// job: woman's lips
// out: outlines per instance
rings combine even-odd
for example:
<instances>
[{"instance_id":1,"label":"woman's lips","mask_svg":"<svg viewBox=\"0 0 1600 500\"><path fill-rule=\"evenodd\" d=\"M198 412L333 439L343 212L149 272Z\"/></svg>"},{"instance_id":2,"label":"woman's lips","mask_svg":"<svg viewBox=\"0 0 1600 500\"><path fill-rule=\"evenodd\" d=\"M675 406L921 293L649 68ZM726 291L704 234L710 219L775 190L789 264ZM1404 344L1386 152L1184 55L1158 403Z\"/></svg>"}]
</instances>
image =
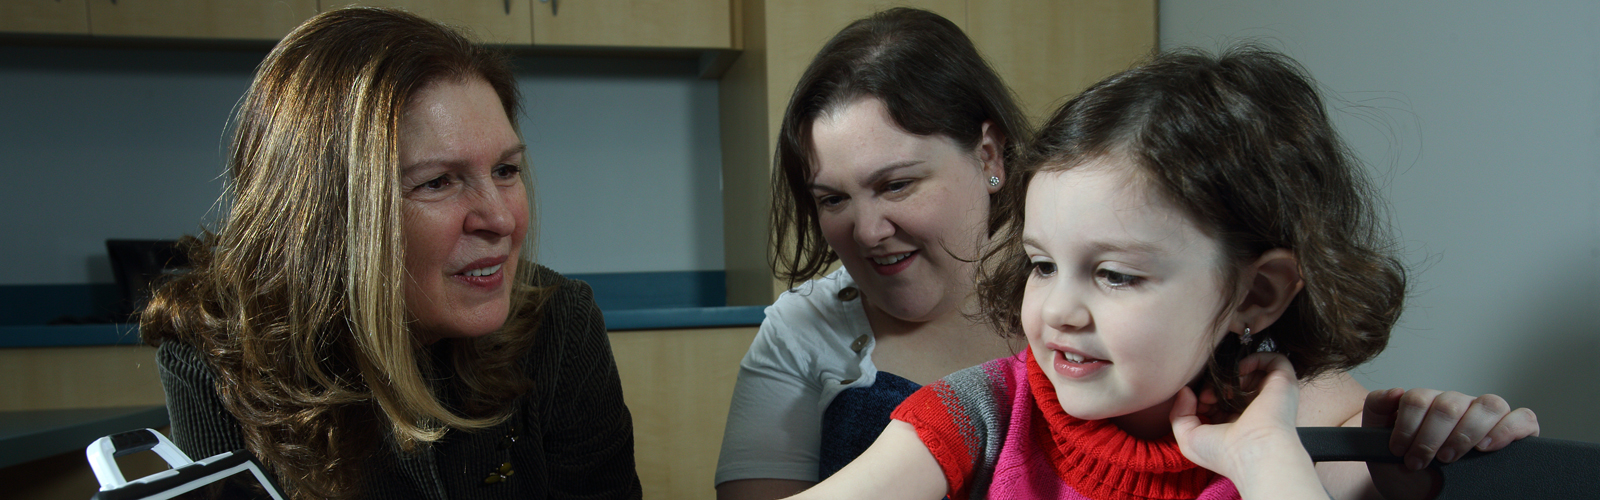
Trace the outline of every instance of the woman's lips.
<instances>
[{"instance_id":1,"label":"woman's lips","mask_svg":"<svg viewBox=\"0 0 1600 500\"><path fill-rule=\"evenodd\" d=\"M488 290L497 289L504 281L504 265L509 257L503 256L479 259L465 266L451 277L471 287Z\"/></svg>"},{"instance_id":2,"label":"woman's lips","mask_svg":"<svg viewBox=\"0 0 1600 500\"><path fill-rule=\"evenodd\" d=\"M1052 366L1056 373L1067 378L1078 379L1091 376L1110 366L1111 362L1104 360L1093 358L1072 350L1053 349Z\"/></svg>"},{"instance_id":3,"label":"woman's lips","mask_svg":"<svg viewBox=\"0 0 1600 500\"><path fill-rule=\"evenodd\" d=\"M909 267L918 256L919 251L911 251L879 257L870 257L867 259L876 273L886 276L897 274Z\"/></svg>"}]
</instances>

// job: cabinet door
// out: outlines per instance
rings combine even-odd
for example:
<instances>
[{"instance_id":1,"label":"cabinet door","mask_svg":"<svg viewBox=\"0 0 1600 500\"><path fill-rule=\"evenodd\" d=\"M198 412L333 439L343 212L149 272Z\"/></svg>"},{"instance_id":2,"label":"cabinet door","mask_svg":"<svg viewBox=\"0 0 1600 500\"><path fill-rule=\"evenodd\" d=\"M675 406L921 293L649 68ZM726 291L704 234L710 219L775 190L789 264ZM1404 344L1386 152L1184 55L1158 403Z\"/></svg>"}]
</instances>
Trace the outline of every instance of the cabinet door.
<instances>
[{"instance_id":1,"label":"cabinet door","mask_svg":"<svg viewBox=\"0 0 1600 500\"><path fill-rule=\"evenodd\" d=\"M326 11L350 5L396 7L442 23L466 30L474 40L484 43L515 45L533 44L532 26L530 22L529 0L321 0L321 9Z\"/></svg>"},{"instance_id":2,"label":"cabinet door","mask_svg":"<svg viewBox=\"0 0 1600 500\"><path fill-rule=\"evenodd\" d=\"M1156 2L1152 0L969 0L967 32L984 56L1019 97L1019 105L1038 123L1069 97L1078 93L1097 81L1129 67L1152 51L1157 43L1156 22Z\"/></svg>"},{"instance_id":3,"label":"cabinet door","mask_svg":"<svg viewBox=\"0 0 1600 500\"><path fill-rule=\"evenodd\" d=\"M316 0L285 0L263 1L231 0L89 0L89 25L91 34L113 36L143 36L191 38L278 40L302 22L316 13Z\"/></svg>"},{"instance_id":4,"label":"cabinet door","mask_svg":"<svg viewBox=\"0 0 1600 500\"><path fill-rule=\"evenodd\" d=\"M533 9L534 43L538 45L700 48L733 48L731 0L537 0Z\"/></svg>"},{"instance_id":5,"label":"cabinet door","mask_svg":"<svg viewBox=\"0 0 1600 500\"><path fill-rule=\"evenodd\" d=\"M89 34L87 6L86 0L4 0L0 5L0 31L20 33Z\"/></svg>"}]
</instances>

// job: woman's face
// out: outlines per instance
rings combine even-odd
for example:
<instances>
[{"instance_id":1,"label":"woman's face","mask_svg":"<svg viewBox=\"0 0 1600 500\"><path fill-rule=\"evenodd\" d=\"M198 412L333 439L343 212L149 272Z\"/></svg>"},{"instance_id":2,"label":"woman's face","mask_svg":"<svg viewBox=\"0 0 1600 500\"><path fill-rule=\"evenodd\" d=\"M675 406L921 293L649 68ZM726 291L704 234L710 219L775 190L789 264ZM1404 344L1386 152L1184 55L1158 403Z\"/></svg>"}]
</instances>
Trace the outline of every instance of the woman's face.
<instances>
[{"instance_id":1,"label":"woman's face","mask_svg":"<svg viewBox=\"0 0 1600 500\"><path fill-rule=\"evenodd\" d=\"M816 165L810 188L817 205L822 234L874 308L902 321L927 322L961 309L972 289L973 265L961 259L976 260L980 243L986 238L989 196L999 188L989 184L989 176L1004 177L1000 139L986 128L979 146L972 151L943 136L912 135L894 123L880 99L864 98L817 119L811 128Z\"/></svg>"},{"instance_id":2,"label":"woman's face","mask_svg":"<svg viewBox=\"0 0 1600 500\"><path fill-rule=\"evenodd\" d=\"M424 342L453 337L473 337L490 333L504 325L510 310L510 295L527 226L527 200L521 175L525 147L509 122L499 97L488 83L476 77L463 80L445 79L427 85L413 96L400 120L398 139L407 279L405 298L415 331Z\"/></svg>"}]
</instances>

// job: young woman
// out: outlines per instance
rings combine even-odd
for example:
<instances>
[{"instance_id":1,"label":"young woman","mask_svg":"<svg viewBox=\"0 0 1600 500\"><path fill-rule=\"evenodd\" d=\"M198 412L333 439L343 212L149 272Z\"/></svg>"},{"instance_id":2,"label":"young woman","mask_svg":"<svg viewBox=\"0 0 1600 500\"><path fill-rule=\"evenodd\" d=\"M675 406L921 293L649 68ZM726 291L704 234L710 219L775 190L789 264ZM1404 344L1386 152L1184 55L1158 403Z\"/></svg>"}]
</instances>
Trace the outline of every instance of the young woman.
<instances>
[{"instance_id":1,"label":"young woman","mask_svg":"<svg viewBox=\"0 0 1600 500\"><path fill-rule=\"evenodd\" d=\"M1029 128L1006 88L959 28L935 14L913 9L891 9L851 23L824 46L802 76L783 118L774 173L772 217L779 245L772 260L778 274L796 286L775 302L743 362L729 414L716 479L719 499L771 499L797 492L831 474L862 453L889 423L891 410L916 389L958 370L1021 351L1026 347L969 316L977 311L973 283L979 249L1006 220L995 207L1022 194L1014 183L1017 152L1029 141ZM1366 390L1344 372L1331 372L1306 384L1299 394L1299 425L1326 427L1358 422ZM1473 444L1446 439L1459 422L1481 434L1499 420L1453 417L1407 418L1396 425L1396 440L1409 456L1426 463L1437 449L1462 453ZM1406 394L1425 408L1436 400L1464 408L1499 398L1416 391ZM1358 467L1322 468L1332 484L1354 484L1366 472ZM835 262L843 269L825 272Z\"/></svg>"},{"instance_id":2,"label":"young woman","mask_svg":"<svg viewBox=\"0 0 1600 500\"><path fill-rule=\"evenodd\" d=\"M512 75L503 60L437 23L393 10L350 8L320 14L290 33L265 59L239 108L229 164L232 210L215 233L187 239L193 270L160 289L140 319L144 341L156 346L176 445L195 458L243 448L258 456L294 498L639 498L641 489L633 465L631 423L601 317L586 286L530 262L521 253L528 230L527 191L522 179L525 147L515 127L519 104Z\"/></svg>"}]
</instances>

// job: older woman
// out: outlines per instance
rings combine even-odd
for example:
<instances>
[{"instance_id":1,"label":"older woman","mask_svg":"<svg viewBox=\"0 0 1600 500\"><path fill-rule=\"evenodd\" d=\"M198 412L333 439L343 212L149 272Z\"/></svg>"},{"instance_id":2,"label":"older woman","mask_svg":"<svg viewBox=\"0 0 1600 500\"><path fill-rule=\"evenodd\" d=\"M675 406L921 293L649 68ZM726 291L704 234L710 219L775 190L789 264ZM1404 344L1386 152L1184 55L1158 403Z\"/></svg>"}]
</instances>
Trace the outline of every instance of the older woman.
<instances>
[{"instance_id":1,"label":"older woman","mask_svg":"<svg viewBox=\"0 0 1600 500\"><path fill-rule=\"evenodd\" d=\"M1004 198L1022 195L1010 182L1017 152L1029 138L1029 129L1006 87L956 25L931 12L902 8L881 12L848 25L823 46L799 81L782 120L773 179L772 216L779 246L772 261L777 274L795 286L773 304L743 362L732 401L715 480L721 499L769 499L793 494L839 470L864 451L890 422L890 412L914 390L960 369L1013 354L1026 346L1008 345L1001 334L975 320L974 263L991 235L1005 223L992 208ZM1501 398L1417 390L1405 394L1407 404L1399 405L1400 392L1374 393L1375 408L1421 410L1371 416L1394 423L1397 448L1424 464L1442 449L1458 457L1493 431L1495 448L1516 437L1536 435L1538 426L1527 409L1513 413ZM1299 426L1359 425L1366 391L1347 374L1337 373L1309 382L1300 392ZM1358 466L1320 470L1334 492L1365 485L1366 471ZM1459 411L1426 412L1435 401Z\"/></svg>"},{"instance_id":2,"label":"older woman","mask_svg":"<svg viewBox=\"0 0 1600 500\"><path fill-rule=\"evenodd\" d=\"M449 29L401 11L356 8L327 12L308 21L285 38L264 61L239 108L229 164L232 211L214 234L187 240L194 270L160 289L141 319L145 342L156 345L176 445L199 458L243 447L257 454L294 498L638 498L640 489L632 458L632 429L601 317L587 286L527 261L522 252L528 224L524 147L515 126L519 98L505 62Z\"/></svg>"}]
</instances>

